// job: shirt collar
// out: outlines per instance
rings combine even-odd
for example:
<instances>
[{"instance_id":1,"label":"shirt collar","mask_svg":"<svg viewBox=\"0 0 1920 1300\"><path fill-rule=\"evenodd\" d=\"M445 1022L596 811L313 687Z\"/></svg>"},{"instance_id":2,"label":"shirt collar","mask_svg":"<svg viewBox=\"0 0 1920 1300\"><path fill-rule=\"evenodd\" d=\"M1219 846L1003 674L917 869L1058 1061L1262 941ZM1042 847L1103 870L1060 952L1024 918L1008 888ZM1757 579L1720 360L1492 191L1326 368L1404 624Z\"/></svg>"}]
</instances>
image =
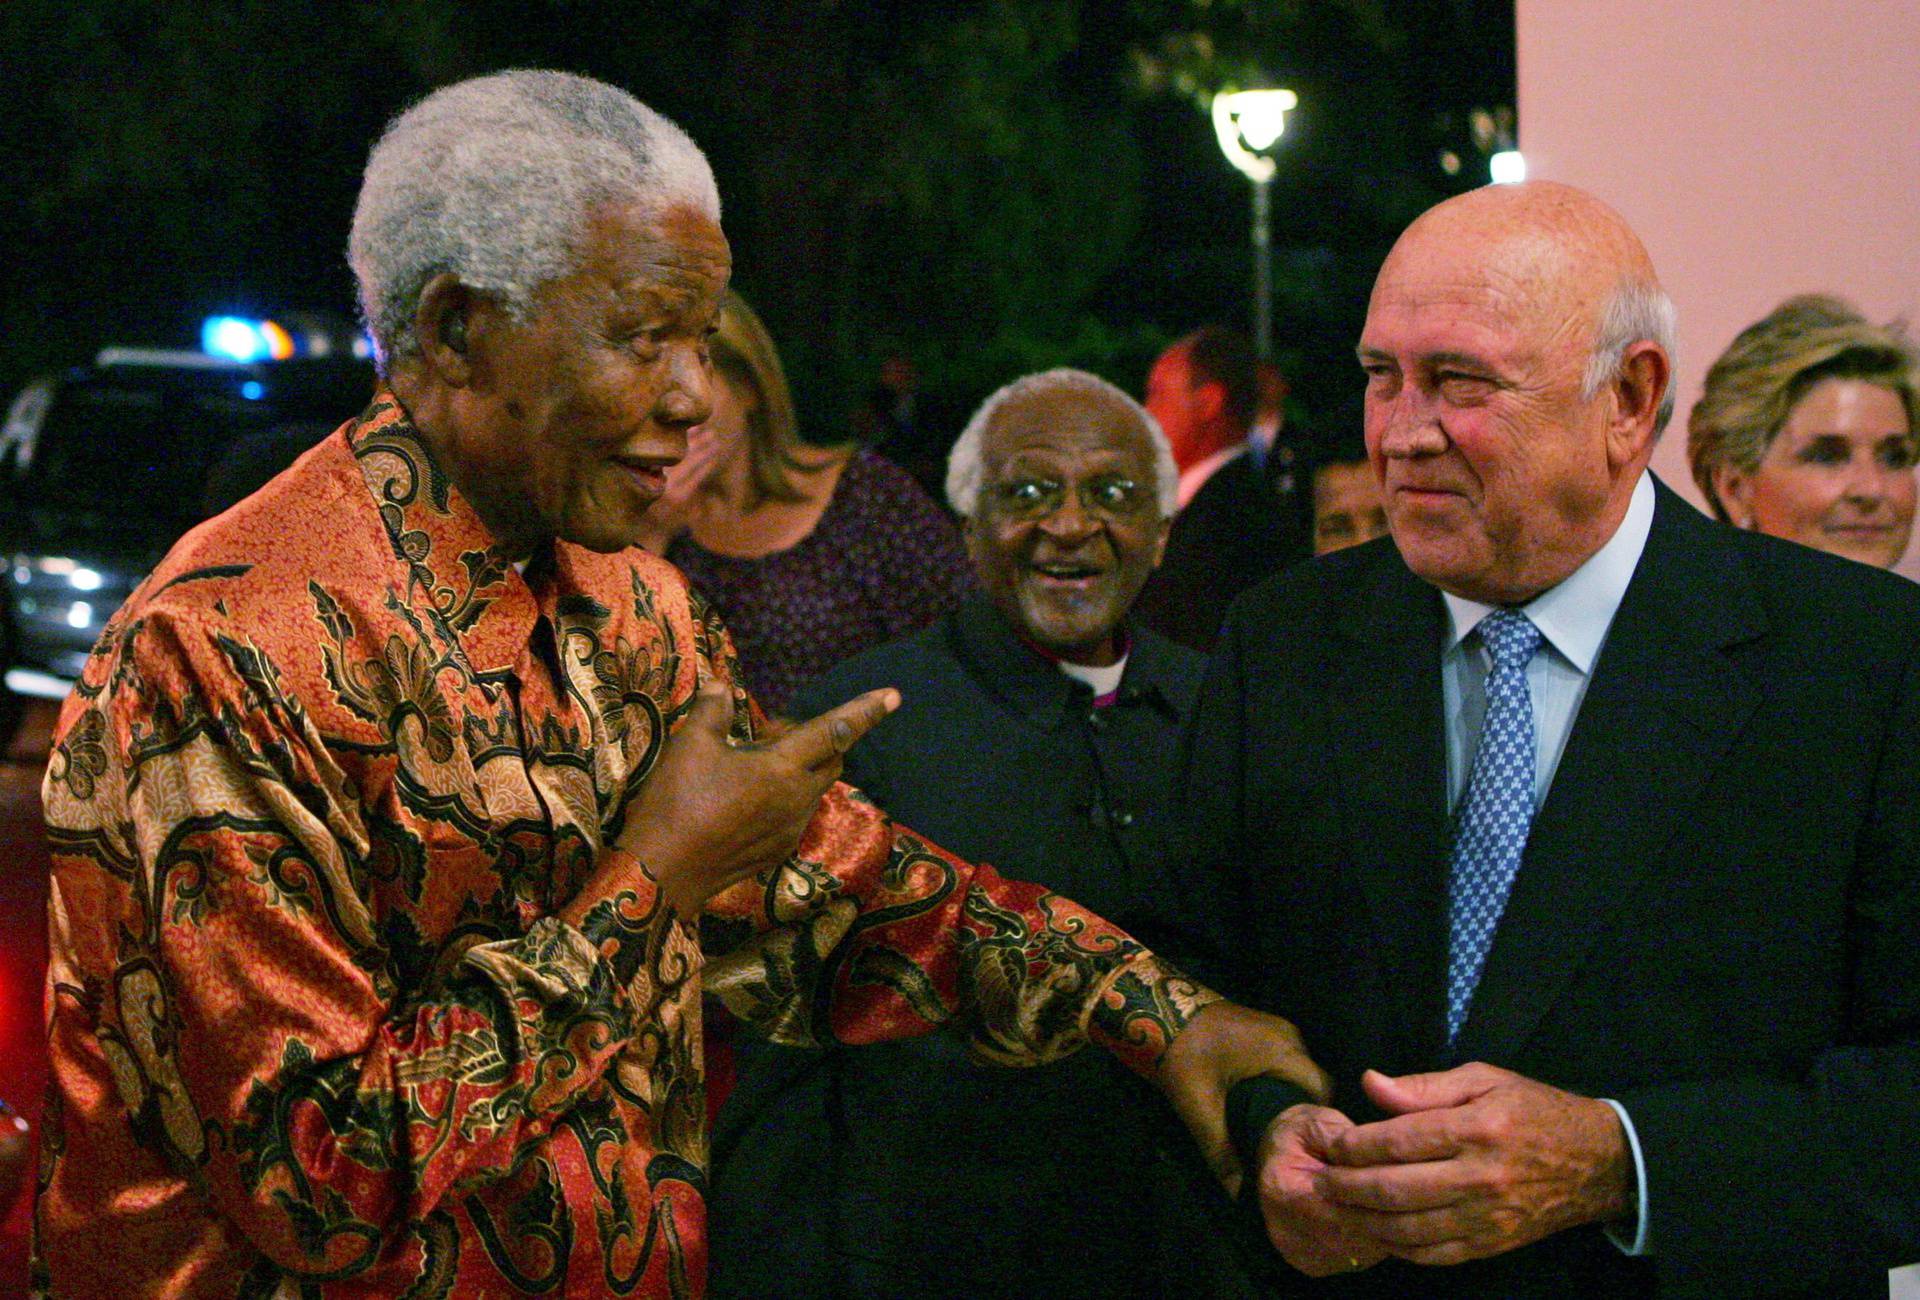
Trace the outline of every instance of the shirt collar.
<instances>
[{"instance_id":1,"label":"shirt collar","mask_svg":"<svg viewBox=\"0 0 1920 1300\"><path fill-rule=\"evenodd\" d=\"M1097 667L1075 664L1055 659L1055 666L1062 674L1085 685L1093 692L1095 706L1102 706L1112 702L1117 698L1120 682L1124 675L1129 656L1123 654L1114 664Z\"/></svg>"},{"instance_id":2,"label":"shirt collar","mask_svg":"<svg viewBox=\"0 0 1920 1300\"><path fill-rule=\"evenodd\" d=\"M1059 664L1026 644L987 597L975 597L956 610L954 626L965 655L977 666L986 682L1019 713L1048 728L1060 725L1077 698L1085 703L1092 688L1063 672ZM1138 653L1141 639L1122 627L1129 644L1119 694L1129 700L1158 701L1164 695L1156 679L1152 658Z\"/></svg>"},{"instance_id":3,"label":"shirt collar","mask_svg":"<svg viewBox=\"0 0 1920 1300\"><path fill-rule=\"evenodd\" d=\"M449 632L457 638L472 667L482 673L512 667L527 645L540 611L527 582L435 460L420 433L391 390L382 388L368 409L346 434L397 558L406 570L405 599L409 606L437 613Z\"/></svg>"},{"instance_id":4,"label":"shirt collar","mask_svg":"<svg viewBox=\"0 0 1920 1300\"><path fill-rule=\"evenodd\" d=\"M1655 496L1651 478L1643 469L1621 523L1606 544L1565 579L1520 608L1553 648L1582 674L1589 674L1645 548L1653 517ZM1495 606L1442 592L1450 619L1449 651L1460 643Z\"/></svg>"},{"instance_id":5,"label":"shirt collar","mask_svg":"<svg viewBox=\"0 0 1920 1300\"><path fill-rule=\"evenodd\" d=\"M1177 497L1177 508L1185 506L1213 474L1237 457L1248 453L1250 445L1244 440L1240 440L1222 448L1190 466L1179 474Z\"/></svg>"}]
</instances>

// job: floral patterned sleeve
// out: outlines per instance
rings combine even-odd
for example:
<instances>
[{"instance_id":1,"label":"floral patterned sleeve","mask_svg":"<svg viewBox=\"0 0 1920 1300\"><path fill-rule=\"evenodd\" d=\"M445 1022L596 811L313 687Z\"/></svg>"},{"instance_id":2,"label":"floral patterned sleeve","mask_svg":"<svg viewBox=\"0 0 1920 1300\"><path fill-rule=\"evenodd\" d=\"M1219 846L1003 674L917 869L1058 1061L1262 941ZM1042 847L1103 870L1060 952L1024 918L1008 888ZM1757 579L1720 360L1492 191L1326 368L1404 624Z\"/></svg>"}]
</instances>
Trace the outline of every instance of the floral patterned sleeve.
<instances>
[{"instance_id":1,"label":"floral patterned sleeve","mask_svg":"<svg viewBox=\"0 0 1920 1300\"><path fill-rule=\"evenodd\" d=\"M1122 931L1043 886L1006 880L989 866L967 864L896 823L857 789L839 782L823 799L795 854L784 866L715 896L702 920L702 944L708 955L703 985L735 1014L775 1041L790 1045L854 1044L916 1036L948 1024L963 1030L974 1055L1004 1066L1032 1066L1058 1059L1093 1041L1138 1072L1151 1076L1179 1028L1219 996L1166 965ZM733 659L725 635L709 612L704 642L726 672ZM758 711L735 688L742 719Z\"/></svg>"},{"instance_id":2,"label":"floral patterned sleeve","mask_svg":"<svg viewBox=\"0 0 1920 1300\"><path fill-rule=\"evenodd\" d=\"M421 1220L443 1199L505 1175L612 1062L633 1035L622 988L587 936L550 918L537 921L520 937L448 950L422 993L395 989L377 921L366 901L370 826L299 703L279 687L275 666L241 637L158 610L126 633L107 694L74 703L49 775L47 813L55 860L53 997L98 997L98 1047L138 1129L193 1175L230 1221L271 1260L306 1276L346 1276L366 1266L398 1223ZM80 898L61 882L99 879L62 861L117 862L115 896ZM105 989L65 986L58 963L114 972ZM118 925L76 914L79 908L114 910ZM89 946L117 943L118 952L87 954Z\"/></svg>"}]
</instances>

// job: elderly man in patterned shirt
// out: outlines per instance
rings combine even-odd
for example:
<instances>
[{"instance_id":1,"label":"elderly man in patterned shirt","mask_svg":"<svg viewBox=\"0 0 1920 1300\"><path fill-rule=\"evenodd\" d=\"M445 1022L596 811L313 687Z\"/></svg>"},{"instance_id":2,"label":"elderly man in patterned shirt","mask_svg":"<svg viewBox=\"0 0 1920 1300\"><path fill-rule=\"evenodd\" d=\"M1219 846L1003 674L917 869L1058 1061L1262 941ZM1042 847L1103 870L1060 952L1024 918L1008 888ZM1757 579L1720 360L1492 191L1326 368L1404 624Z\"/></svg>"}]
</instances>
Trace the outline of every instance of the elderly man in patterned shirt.
<instances>
[{"instance_id":1,"label":"elderly man in patterned shirt","mask_svg":"<svg viewBox=\"0 0 1920 1300\"><path fill-rule=\"evenodd\" d=\"M841 754L898 699L881 690L767 741L719 622L674 570L629 543L710 400L706 342L731 268L711 172L692 141L621 91L560 73L479 78L435 93L395 121L370 157L349 249L389 386L268 488L186 537L111 622L62 716L44 792L54 859L48 1001L54 1085L37 1227L36 1286L65 1295L699 1295L706 1272L700 1002L703 987L780 1042L863 1042L960 1025L980 1056L1013 1064L1051 1060L1093 1040L1157 1081L1229 1178L1219 1110L1228 1085L1263 1072L1322 1087L1287 1023L1221 1002L1081 907L943 854L836 780Z\"/></svg>"}]
</instances>

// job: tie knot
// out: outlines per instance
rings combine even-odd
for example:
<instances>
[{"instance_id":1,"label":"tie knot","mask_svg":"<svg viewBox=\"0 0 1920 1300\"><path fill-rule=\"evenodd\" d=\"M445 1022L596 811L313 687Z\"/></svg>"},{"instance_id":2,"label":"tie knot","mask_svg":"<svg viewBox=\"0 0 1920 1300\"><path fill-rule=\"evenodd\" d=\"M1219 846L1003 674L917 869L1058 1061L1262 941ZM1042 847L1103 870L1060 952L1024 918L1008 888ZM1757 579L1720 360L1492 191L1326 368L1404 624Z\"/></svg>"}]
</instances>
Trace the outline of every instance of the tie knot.
<instances>
[{"instance_id":1,"label":"tie knot","mask_svg":"<svg viewBox=\"0 0 1920 1300\"><path fill-rule=\"evenodd\" d=\"M1536 652L1542 640L1542 634L1522 612L1500 607L1488 614L1479 625L1481 637L1496 665L1505 668L1524 668Z\"/></svg>"}]
</instances>

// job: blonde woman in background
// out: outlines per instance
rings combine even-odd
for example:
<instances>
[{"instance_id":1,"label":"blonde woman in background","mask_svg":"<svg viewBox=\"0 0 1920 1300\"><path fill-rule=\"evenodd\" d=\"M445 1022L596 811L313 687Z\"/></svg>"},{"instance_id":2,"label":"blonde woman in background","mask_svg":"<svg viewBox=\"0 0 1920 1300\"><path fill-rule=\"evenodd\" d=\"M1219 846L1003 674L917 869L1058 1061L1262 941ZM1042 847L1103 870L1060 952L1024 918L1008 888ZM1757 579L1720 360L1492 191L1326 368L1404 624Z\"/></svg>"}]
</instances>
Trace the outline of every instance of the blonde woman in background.
<instances>
[{"instance_id":1,"label":"blonde woman in background","mask_svg":"<svg viewBox=\"0 0 1920 1300\"><path fill-rule=\"evenodd\" d=\"M669 472L667 492L649 513L650 534L642 543L672 560L719 609L735 641L747 680L762 707L777 714L800 686L852 654L916 630L957 606L972 589L971 571L955 524L901 468L850 443L822 447L802 439L784 370L768 331L744 298L728 293L713 341L713 415L690 434L688 456Z\"/></svg>"},{"instance_id":2,"label":"blonde woman in background","mask_svg":"<svg viewBox=\"0 0 1920 1300\"><path fill-rule=\"evenodd\" d=\"M1693 476L1719 519L1881 567L1893 567L1907 550L1916 504L1915 467L1920 445L1920 355L1899 325L1875 326L1847 301L1820 294L1790 298L1740 334L1707 373L1703 395L1690 415L1688 450Z\"/></svg>"}]
</instances>

